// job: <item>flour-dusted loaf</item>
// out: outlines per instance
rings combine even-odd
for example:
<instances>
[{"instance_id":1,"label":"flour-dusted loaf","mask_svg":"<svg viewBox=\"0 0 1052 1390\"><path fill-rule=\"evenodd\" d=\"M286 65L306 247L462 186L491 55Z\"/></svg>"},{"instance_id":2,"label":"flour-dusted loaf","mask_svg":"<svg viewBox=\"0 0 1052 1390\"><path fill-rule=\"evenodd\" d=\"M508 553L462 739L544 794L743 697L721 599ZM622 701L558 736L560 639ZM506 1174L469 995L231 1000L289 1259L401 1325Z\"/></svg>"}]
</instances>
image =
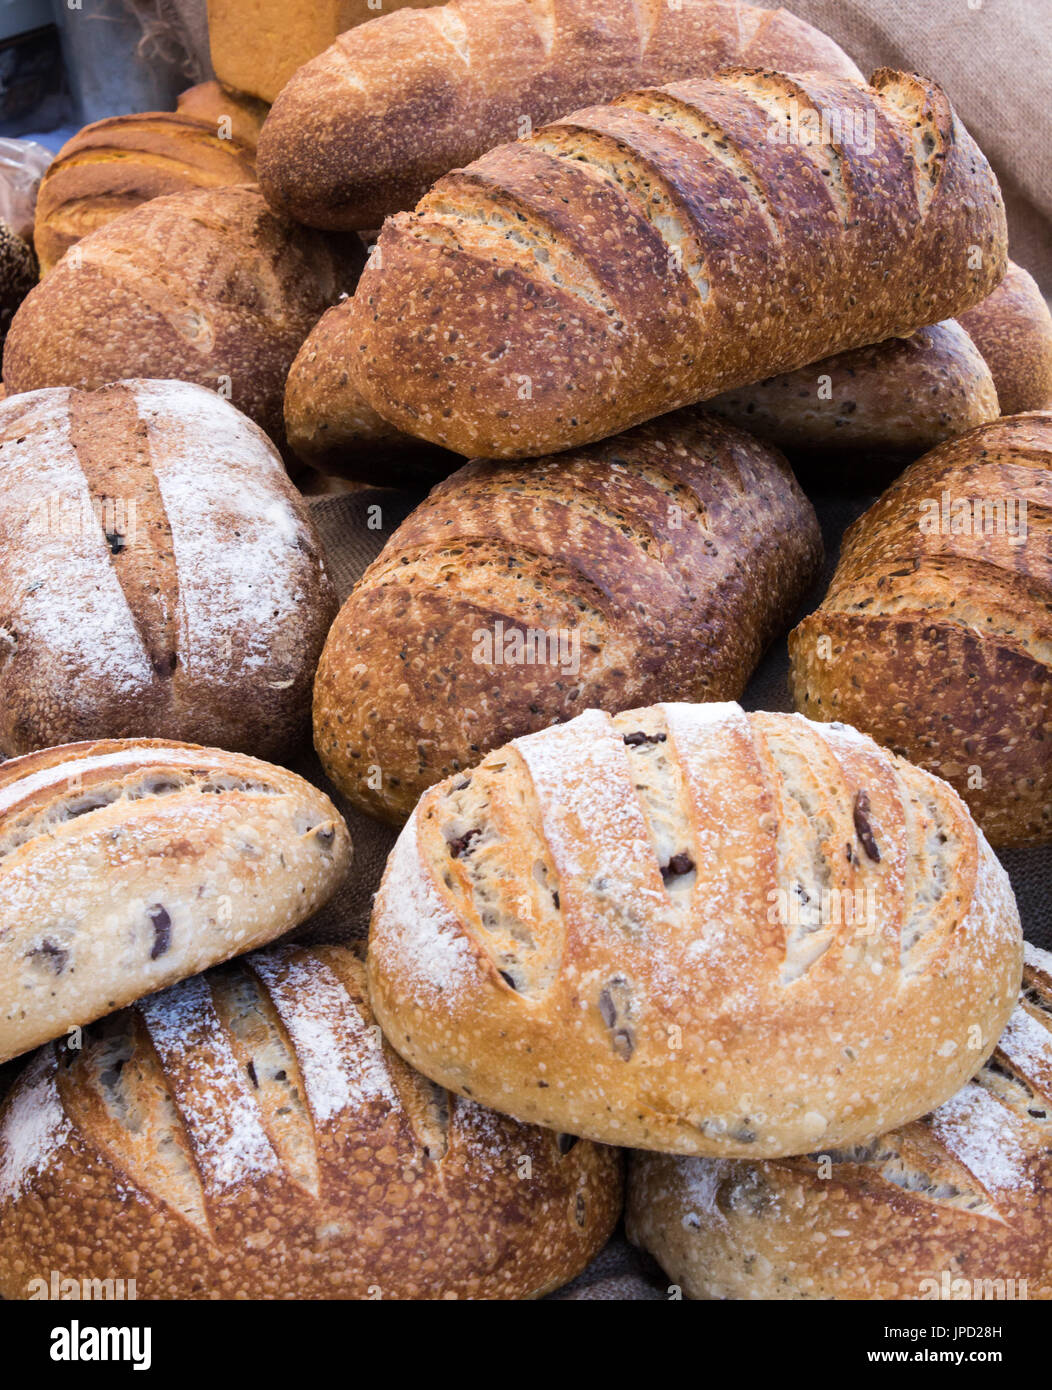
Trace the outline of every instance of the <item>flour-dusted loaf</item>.
<instances>
[{"instance_id":1,"label":"flour-dusted loaf","mask_svg":"<svg viewBox=\"0 0 1052 1390\"><path fill-rule=\"evenodd\" d=\"M214 125L184 113L159 112L111 117L87 126L65 144L47 170L40 185L35 214L34 240L42 271L45 275L71 246L91 232L154 197L200 188L255 183L253 149L237 140L221 138Z\"/></svg>"},{"instance_id":2,"label":"flour-dusted loaf","mask_svg":"<svg viewBox=\"0 0 1052 1390\"><path fill-rule=\"evenodd\" d=\"M960 316L960 321L988 363L996 385L1002 415L1052 408L1052 313L1033 277L1021 267L1010 261L1005 277L989 297Z\"/></svg>"},{"instance_id":3,"label":"flour-dusted loaf","mask_svg":"<svg viewBox=\"0 0 1052 1390\"><path fill-rule=\"evenodd\" d=\"M32 754L0 765L0 1062L62 1035L181 978L265 943L300 923L325 902L340 884L350 863L351 845L345 824L329 799L300 777L260 760L215 749L151 740L114 740L73 744Z\"/></svg>"},{"instance_id":4,"label":"flour-dusted loaf","mask_svg":"<svg viewBox=\"0 0 1052 1390\"><path fill-rule=\"evenodd\" d=\"M638 85L705 77L731 64L770 65L792 71L814 70L861 80L859 69L830 38L783 10L770 11L735 0L454 0L440 7L386 14L348 32L291 77L276 100L260 141L260 180L271 203L308 224L324 228L370 228L415 203L439 177L486 152L576 108L611 99Z\"/></svg>"},{"instance_id":5,"label":"flour-dusted loaf","mask_svg":"<svg viewBox=\"0 0 1052 1390\"><path fill-rule=\"evenodd\" d=\"M99 737L160 737L209 744L269 757L292 754L307 733L314 669L338 605L310 514L266 436L234 407L203 387L176 381L131 380L89 391L60 387L25 393L0 402L0 752L6 757L55 744Z\"/></svg>"},{"instance_id":6,"label":"flour-dusted loaf","mask_svg":"<svg viewBox=\"0 0 1052 1390\"><path fill-rule=\"evenodd\" d=\"M288 368L311 328L327 307L353 288L365 251L354 234L331 239L274 215L253 187L230 187L173 194L157 198L113 220L78 243L78 256L65 259L26 299L12 324L3 358L4 383L10 393L61 385L92 388L129 377L174 378L196 382L221 392L279 443L283 442L283 394Z\"/></svg>"},{"instance_id":7,"label":"flour-dusted loaf","mask_svg":"<svg viewBox=\"0 0 1052 1390\"><path fill-rule=\"evenodd\" d=\"M664 699L737 699L770 641L785 628L818 568L823 550L816 516L780 455L730 425L695 410L686 410L588 448L521 464L475 461L449 478L397 529L344 605L325 645L314 688L314 740L328 774L358 808L400 824L428 786L475 763L505 741L596 707L614 711Z\"/></svg>"},{"instance_id":8,"label":"flour-dusted loaf","mask_svg":"<svg viewBox=\"0 0 1052 1390\"><path fill-rule=\"evenodd\" d=\"M853 1147L773 1163L635 1154L629 1171L628 1235L657 1258L673 1283L689 1297L707 1299L1049 1300L1052 1288L1052 955L1027 945L1022 995L990 1061L952 1099L919 1122Z\"/></svg>"},{"instance_id":9,"label":"flour-dusted loaf","mask_svg":"<svg viewBox=\"0 0 1052 1390\"><path fill-rule=\"evenodd\" d=\"M138 1299L266 1298L339 1299L522 1298L541 1294L577 1275L605 1243L621 1208L620 1157L615 1151L518 1124L432 1086L405 1066L384 1042L367 1003L363 968L349 949L284 947L264 951L164 992L88 1031L76 1053L56 1044L34 1057L0 1115L0 1291L6 1299L31 1297L37 1278L132 1280Z\"/></svg>"},{"instance_id":10,"label":"flour-dusted loaf","mask_svg":"<svg viewBox=\"0 0 1052 1390\"><path fill-rule=\"evenodd\" d=\"M466 455L521 457L587 443L683 405L947 318L985 298L1005 273L1006 235L1002 199L992 172L937 85L883 68L869 86L843 78L730 68L711 79L628 93L611 104L578 111L441 179L413 212L388 219L354 296L338 310L345 327L344 357L357 353L357 380L367 403L390 424Z\"/></svg>"},{"instance_id":11,"label":"flour-dusted loaf","mask_svg":"<svg viewBox=\"0 0 1052 1390\"><path fill-rule=\"evenodd\" d=\"M385 1034L406 1060L440 1083L518 1118L616 1144L719 1157L772 1157L855 1143L915 1118L951 1097L990 1054L1019 993L1022 948L1019 918L1006 874L951 787L887 753L850 728L715 704L667 704L611 716L597 711L515 741L424 795L393 850L374 908L369 942L370 997Z\"/></svg>"},{"instance_id":12,"label":"flour-dusted loaf","mask_svg":"<svg viewBox=\"0 0 1052 1390\"><path fill-rule=\"evenodd\" d=\"M1052 843L1052 414L1032 413L998 420L938 447L914 464L844 536L838 567L822 604L790 635L791 685L796 707L812 719L846 721L871 734L877 741L953 783L996 846Z\"/></svg>"}]
</instances>

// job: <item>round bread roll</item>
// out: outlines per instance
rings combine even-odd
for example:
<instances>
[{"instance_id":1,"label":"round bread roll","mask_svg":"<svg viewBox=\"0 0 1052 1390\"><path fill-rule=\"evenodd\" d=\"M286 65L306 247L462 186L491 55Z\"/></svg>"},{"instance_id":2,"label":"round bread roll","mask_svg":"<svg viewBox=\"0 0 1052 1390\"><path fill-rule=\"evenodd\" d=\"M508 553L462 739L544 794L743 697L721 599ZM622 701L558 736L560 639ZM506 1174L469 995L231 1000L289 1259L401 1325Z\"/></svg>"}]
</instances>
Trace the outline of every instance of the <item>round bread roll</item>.
<instances>
[{"instance_id":1,"label":"round bread roll","mask_svg":"<svg viewBox=\"0 0 1052 1390\"><path fill-rule=\"evenodd\" d=\"M191 381L219 390L281 445L284 441L283 398L287 372L304 339L324 310L354 288L365 251L353 233L336 238L300 227L270 212L254 187L197 190L153 199L91 233L26 299L12 324L3 359L3 379L10 393L61 385L92 388L129 377L172 378Z\"/></svg>"},{"instance_id":2,"label":"round bread roll","mask_svg":"<svg viewBox=\"0 0 1052 1390\"><path fill-rule=\"evenodd\" d=\"M919 1116L953 1095L991 1052L1018 995L1022 950L1019 918L1007 876L953 789L848 728L718 704L662 704L612 717L596 710L513 742L424 795L392 852L374 907L369 946L371 1001L386 1035L407 1060L437 1082L520 1118L613 1144L711 1156L778 1156L855 1143Z\"/></svg>"},{"instance_id":3,"label":"round bread roll","mask_svg":"<svg viewBox=\"0 0 1052 1390\"><path fill-rule=\"evenodd\" d=\"M701 1299L972 1300L1052 1299L1052 955L1027 945L1023 994L989 1063L949 1101L924 1119L858 1146L773 1163L638 1154L630 1166L627 1223L628 1237L651 1253L688 1297Z\"/></svg>"},{"instance_id":4,"label":"round bread roll","mask_svg":"<svg viewBox=\"0 0 1052 1390\"><path fill-rule=\"evenodd\" d=\"M25 298L36 285L38 277L37 261L32 247L12 230L5 221L0 220L0 348L5 341L13 316Z\"/></svg>"},{"instance_id":5,"label":"round bread roll","mask_svg":"<svg viewBox=\"0 0 1052 1390\"><path fill-rule=\"evenodd\" d=\"M137 1299L508 1299L538 1296L578 1274L608 1238L621 1209L620 1154L516 1123L431 1086L402 1063L383 1041L366 1001L363 966L348 949L278 947L185 982L87 1031L77 1053L55 1044L38 1054L14 1088L0 1117L0 1292L6 1298L28 1298L57 1271L65 1280L133 1280Z\"/></svg>"},{"instance_id":6,"label":"round bread roll","mask_svg":"<svg viewBox=\"0 0 1052 1390\"><path fill-rule=\"evenodd\" d=\"M1052 412L1002 418L938 447L918 461L845 533L836 571L824 600L790 635L790 684L797 709L812 719L845 721L953 784L995 846L1052 844L1052 459Z\"/></svg>"},{"instance_id":7,"label":"round bread roll","mask_svg":"<svg viewBox=\"0 0 1052 1390\"><path fill-rule=\"evenodd\" d=\"M271 940L299 924L326 902L343 880L352 855L349 834L332 801L300 777L257 759L200 747L148 739L71 744L7 762L0 767L0 1042L0 1062L85 1024L162 987Z\"/></svg>"},{"instance_id":8,"label":"round bread roll","mask_svg":"<svg viewBox=\"0 0 1052 1390\"><path fill-rule=\"evenodd\" d=\"M13 396L0 403L0 751L6 756L83 738L151 736L193 741L269 756L293 752L307 731L313 674L338 603L307 506L289 481L276 450L257 427L212 391L184 382L131 380L89 391L59 387Z\"/></svg>"},{"instance_id":9,"label":"round bread roll","mask_svg":"<svg viewBox=\"0 0 1052 1390\"><path fill-rule=\"evenodd\" d=\"M86 126L62 147L41 181L36 207L34 239L42 274L47 274L73 243L122 214L155 197L192 189L255 183L253 149L231 138L222 139L212 124L181 113L160 112L111 117Z\"/></svg>"},{"instance_id":10,"label":"round bread roll","mask_svg":"<svg viewBox=\"0 0 1052 1390\"><path fill-rule=\"evenodd\" d=\"M1052 408L1052 314L1037 284L1025 269L1009 260L1005 276L1000 285L984 300L958 318L986 360L996 385L1001 414L1008 415Z\"/></svg>"}]
</instances>

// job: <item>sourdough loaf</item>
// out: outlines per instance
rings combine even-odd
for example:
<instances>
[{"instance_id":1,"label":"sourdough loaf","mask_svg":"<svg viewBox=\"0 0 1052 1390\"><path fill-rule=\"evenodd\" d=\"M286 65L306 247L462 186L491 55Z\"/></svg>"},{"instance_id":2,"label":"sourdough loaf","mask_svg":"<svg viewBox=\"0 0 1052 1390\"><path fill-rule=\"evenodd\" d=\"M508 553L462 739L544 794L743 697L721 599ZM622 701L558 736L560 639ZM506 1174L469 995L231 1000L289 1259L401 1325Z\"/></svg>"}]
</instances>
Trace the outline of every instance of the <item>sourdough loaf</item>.
<instances>
[{"instance_id":1,"label":"sourdough loaf","mask_svg":"<svg viewBox=\"0 0 1052 1390\"><path fill-rule=\"evenodd\" d=\"M172 378L193 381L220 391L279 443L283 442L283 392L289 366L314 323L328 306L353 287L365 253L354 234L336 240L293 224L271 213L254 187L231 187L168 195L131 210L80 241L77 256L65 259L29 296L15 317L3 356L4 382L11 393L62 385L92 388L129 377Z\"/></svg>"},{"instance_id":2,"label":"sourdough loaf","mask_svg":"<svg viewBox=\"0 0 1052 1390\"><path fill-rule=\"evenodd\" d=\"M620 1157L614 1151L518 1124L432 1086L405 1066L383 1041L366 1000L363 967L347 948L273 948L175 987L87 1031L78 1052L49 1046L31 1062L0 1115L0 1293L23 1299L53 1270L73 1279L133 1280L138 1299L261 1298L340 1299L520 1298L542 1293L576 1275L602 1246L620 1213Z\"/></svg>"},{"instance_id":3,"label":"sourdough loaf","mask_svg":"<svg viewBox=\"0 0 1052 1390\"><path fill-rule=\"evenodd\" d=\"M275 102L260 142L260 179L270 202L306 224L326 228L376 227L391 213L411 207L439 177L540 124L592 103L606 101L635 86L704 77L733 64L774 66L789 71L816 70L861 81L861 72L831 39L783 10L770 11L734 0L655 0L643 5L623 0L455 0L436 9L413 9L380 17L341 36L327 50L292 76Z\"/></svg>"},{"instance_id":4,"label":"sourdough loaf","mask_svg":"<svg viewBox=\"0 0 1052 1390\"><path fill-rule=\"evenodd\" d=\"M597 707L612 711L662 699L725 699L738 697L769 642L784 627L817 571L822 551L817 519L780 455L724 422L686 410L581 451L518 464L474 461L448 479L399 527L348 599L326 642L314 689L315 743L329 776L357 807L396 824L405 819L426 787L474 763L509 739Z\"/></svg>"},{"instance_id":5,"label":"sourdough loaf","mask_svg":"<svg viewBox=\"0 0 1052 1390\"><path fill-rule=\"evenodd\" d=\"M871 88L843 79L732 68L712 79L626 94L610 105L580 111L441 180L412 213L388 219L354 297L338 310L345 325L343 359L357 353L357 381L368 405L399 428L466 455L523 457L586 443L672 409L842 351L913 331L971 306L995 288L1005 269L1005 216L995 178L939 88L919 77L882 69Z\"/></svg>"},{"instance_id":6,"label":"sourdough loaf","mask_svg":"<svg viewBox=\"0 0 1052 1390\"><path fill-rule=\"evenodd\" d=\"M1052 843L1052 621L1052 415L1036 413L1002 419L943 444L915 463L845 535L836 572L824 601L790 636L791 686L796 707L812 719L849 721L879 742L953 783L994 845Z\"/></svg>"},{"instance_id":7,"label":"sourdough loaf","mask_svg":"<svg viewBox=\"0 0 1052 1390\"><path fill-rule=\"evenodd\" d=\"M338 605L307 506L293 487L273 446L256 426L213 392L185 382L132 380L87 392L60 386L15 396L0 404L0 752L5 756L86 738L151 736L217 745L269 757L292 753L307 731L314 669Z\"/></svg>"},{"instance_id":8,"label":"sourdough loaf","mask_svg":"<svg viewBox=\"0 0 1052 1390\"><path fill-rule=\"evenodd\" d=\"M252 148L231 138L223 139L212 124L180 112L117 116L88 125L64 145L43 177L36 205L34 239L42 273L46 275L72 245L91 232L154 197L196 189L255 183L255 169Z\"/></svg>"},{"instance_id":9,"label":"sourdough loaf","mask_svg":"<svg viewBox=\"0 0 1052 1390\"><path fill-rule=\"evenodd\" d=\"M597 710L515 741L424 794L396 844L376 898L369 940L370 996L381 1026L398 1051L433 1080L519 1118L621 1145L721 1157L769 1157L855 1143L915 1118L951 1097L989 1055L1016 1001L1022 964L1019 918L1006 874L950 786L885 752L853 729L715 703L660 705L611 717Z\"/></svg>"},{"instance_id":10,"label":"sourdough loaf","mask_svg":"<svg viewBox=\"0 0 1052 1390\"><path fill-rule=\"evenodd\" d=\"M636 1154L630 1169L627 1230L631 1239L657 1257L671 1281L689 1297L707 1299L888 1299L1021 1300L1052 1297L1052 955L1028 945L1021 998L992 1058L956 1096L922 1120L855 1147L770 1163Z\"/></svg>"},{"instance_id":11,"label":"sourdough loaf","mask_svg":"<svg viewBox=\"0 0 1052 1390\"><path fill-rule=\"evenodd\" d=\"M1052 314L1036 283L1026 270L1009 260L1005 278L987 299L961 315L961 322L988 363L995 381L1002 415L1052 408Z\"/></svg>"},{"instance_id":12,"label":"sourdough loaf","mask_svg":"<svg viewBox=\"0 0 1052 1390\"><path fill-rule=\"evenodd\" d=\"M309 917L338 888L350 861L351 847L345 824L328 798L293 773L243 755L154 739L77 743L32 754L0 765L0 1062L205 968L271 940Z\"/></svg>"},{"instance_id":13,"label":"sourdough loaf","mask_svg":"<svg viewBox=\"0 0 1052 1390\"><path fill-rule=\"evenodd\" d=\"M213 79L187 89L177 98L177 110L182 114L207 123L223 138L228 138L245 145L255 152L260 131L269 109L267 103L245 93L229 89Z\"/></svg>"}]
</instances>

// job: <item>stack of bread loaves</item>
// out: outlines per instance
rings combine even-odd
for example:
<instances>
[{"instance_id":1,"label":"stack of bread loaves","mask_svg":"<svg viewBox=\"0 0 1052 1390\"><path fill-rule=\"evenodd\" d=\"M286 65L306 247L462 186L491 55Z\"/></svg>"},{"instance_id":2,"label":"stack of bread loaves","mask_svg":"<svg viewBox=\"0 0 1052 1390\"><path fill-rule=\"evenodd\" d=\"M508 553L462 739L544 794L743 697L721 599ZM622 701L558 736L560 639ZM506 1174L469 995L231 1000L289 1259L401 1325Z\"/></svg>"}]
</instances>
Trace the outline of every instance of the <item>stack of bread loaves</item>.
<instances>
[{"instance_id":1,"label":"stack of bread loaves","mask_svg":"<svg viewBox=\"0 0 1052 1390\"><path fill-rule=\"evenodd\" d=\"M134 1280L138 1298L517 1299L547 1295L581 1274L618 1225L628 1148L628 1232L690 1297L959 1297L942 1272L1017 1280L1052 1298L1049 1119L1052 1096L1052 957L1030 946L999 847L1052 845L1052 319L1035 283L1008 259L1004 204L991 168L934 80L883 68L868 82L832 40L791 15L732 0L450 0L450 4L208 0L216 81L185 93L177 112L119 115L75 135L43 180L34 234L44 278L17 309L6 341L0 423L0 851L0 1063L23 1059L0 1113L0 1297L30 1298L42 1279ZM369 494L379 536L350 588L346 498L311 508L285 469L308 488L390 484L416 494L402 524L384 537L393 494ZM892 486L849 530L826 597L818 602L824 531L809 494L816 482L873 493ZM766 651L789 636L796 714L738 706ZM347 902L375 894L367 947L349 940Z\"/></svg>"}]
</instances>

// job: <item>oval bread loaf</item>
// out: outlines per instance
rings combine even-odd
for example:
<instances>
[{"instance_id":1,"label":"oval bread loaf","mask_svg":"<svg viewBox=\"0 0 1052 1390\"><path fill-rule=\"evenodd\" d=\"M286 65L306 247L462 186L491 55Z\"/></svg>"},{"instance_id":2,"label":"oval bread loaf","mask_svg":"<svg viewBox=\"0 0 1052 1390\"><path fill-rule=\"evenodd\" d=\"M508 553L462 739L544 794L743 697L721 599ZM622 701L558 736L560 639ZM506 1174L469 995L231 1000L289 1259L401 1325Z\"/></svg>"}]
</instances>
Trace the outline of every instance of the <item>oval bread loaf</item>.
<instances>
[{"instance_id":1,"label":"oval bread loaf","mask_svg":"<svg viewBox=\"0 0 1052 1390\"><path fill-rule=\"evenodd\" d=\"M615 1144L720 1157L768 1157L854 1143L917 1117L953 1095L991 1052L1019 993L1022 948L1019 918L1007 876L952 789L849 729L717 703L660 705L615 716L596 711L507 744L474 769L425 793L392 852L374 907L368 950L372 1006L393 1047L433 1080L517 1117Z\"/></svg>"},{"instance_id":2,"label":"oval bread loaf","mask_svg":"<svg viewBox=\"0 0 1052 1390\"><path fill-rule=\"evenodd\" d=\"M314 741L328 774L358 808L400 824L427 786L474 764L509 738L567 719L591 707L615 710L659 699L737 698L770 641L786 623L819 567L822 551L817 519L780 455L720 420L686 410L582 451L519 464L476 461L450 477L400 526L347 600L326 642L314 687Z\"/></svg>"},{"instance_id":3,"label":"oval bread loaf","mask_svg":"<svg viewBox=\"0 0 1052 1390\"><path fill-rule=\"evenodd\" d=\"M620 1156L614 1151L518 1124L432 1086L405 1066L384 1044L367 1003L362 966L348 949L276 947L174 987L86 1031L80 1051L55 1044L35 1056L0 1114L0 1292L6 1298L29 1298L57 1272L68 1280L132 1280L138 1299L266 1298L355 1299L521 1298L538 1295L574 1277L603 1245L621 1210Z\"/></svg>"},{"instance_id":4,"label":"oval bread loaf","mask_svg":"<svg viewBox=\"0 0 1052 1390\"><path fill-rule=\"evenodd\" d=\"M332 240L273 215L253 187L233 187L172 194L135 208L81 240L75 260L64 261L26 298L13 323L4 352L3 377L10 394L60 384L90 389L129 377L170 378L191 381L220 391L280 444L283 440L283 394L288 368L314 323L339 296L353 288L365 253L356 236Z\"/></svg>"},{"instance_id":5,"label":"oval bread loaf","mask_svg":"<svg viewBox=\"0 0 1052 1390\"><path fill-rule=\"evenodd\" d=\"M1027 945L1022 995L992 1058L956 1096L920 1121L859 1146L772 1163L635 1154L630 1171L627 1229L630 1239L650 1252L688 1297L706 1299L888 1299L1021 1300L1052 1297L1052 955Z\"/></svg>"},{"instance_id":6,"label":"oval bread loaf","mask_svg":"<svg viewBox=\"0 0 1052 1390\"><path fill-rule=\"evenodd\" d=\"M67 744L0 765L0 1062L220 961L265 943L302 922L329 898L345 876L352 850L346 827L330 800L300 777L257 759L206 748L147 739Z\"/></svg>"},{"instance_id":7,"label":"oval bread loaf","mask_svg":"<svg viewBox=\"0 0 1052 1390\"><path fill-rule=\"evenodd\" d=\"M916 462L845 535L837 570L822 604L790 635L791 687L796 707L812 719L847 721L871 734L877 741L953 783L994 845L1052 843L1052 424L1052 415L1037 413L1005 418L947 442Z\"/></svg>"},{"instance_id":8,"label":"oval bread loaf","mask_svg":"<svg viewBox=\"0 0 1052 1390\"><path fill-rule=\"evenodd\" d=\"M412 213L388 219L353 299L339 309L346 322L346 355L357 352L357 381L369 406L396 427L467 455L521 457L581 445L673 409L839 352L907 333L973 306L996 286L1005 271L1005 213L995 177L937 85L883 68L869 86L839 78L731 68L711 79L628 93L610 104L581 110L442 178Z\"/></svg>"},{"instance_id":9,"label":"oval bread loaf","mask_svg":"<svg viewBox=\"0 0 1052 1390\"><path fill-rule=\"evenodd\" d=\"M990 367L996 386L1002 415L1008 415L1052 408L1052 314L1037 284L1025 269L1009 261L1005 277L989 297L960 316L960 321L975 343Z\"/></svg>"},{"instance_id":10,"label":"oval bread loaf","mask_svg":"<svg viewBox=\"0 0 1052 1390\"><path fill-rule=\"evenodd\" d=\"M608 100L635 86L704 77L732 64L771 65L793 71L816 70L860 80L861 72L831 39L782 9L773 12L733 0L658 0L642 5L623 0L454 0L440 8L387 14L339 36L329 48L293 74L276 99L260 141L260 180L270 203L307 224L329 229L378 227L389 214L411 207L439 177L539 125L585 105Z\"/></svg>"},{"instance_id":11,"label":"oval bread loaf","mask_svg":"<svg viewBox=\"0 0 1052 1390\"><path fill-rule=\"evenodd\" d=\"M151 736L206 743L269 757L293 751L307 731L313 672L338 605L308 508L288 479L275 448L256 426L213 392L185 382L131 380L87 392L61 387L22 394L0 403L0 752L7 756L85 738Z\"/></svg>"},{"instance_id":12,"label":"oval bread loaf","mask_svg":"<svg viewBox=\"0 0 1052 1390\"><path fill-rule=\"evenodd\" d=\"M229 138L250 148L254 155L260 131L269 109L268 103L245 92L229 88L214 80L208 80L185 90L177 97L177 110L182 114L207 123L223 138Z\"/></svg>"}]
</instances>

